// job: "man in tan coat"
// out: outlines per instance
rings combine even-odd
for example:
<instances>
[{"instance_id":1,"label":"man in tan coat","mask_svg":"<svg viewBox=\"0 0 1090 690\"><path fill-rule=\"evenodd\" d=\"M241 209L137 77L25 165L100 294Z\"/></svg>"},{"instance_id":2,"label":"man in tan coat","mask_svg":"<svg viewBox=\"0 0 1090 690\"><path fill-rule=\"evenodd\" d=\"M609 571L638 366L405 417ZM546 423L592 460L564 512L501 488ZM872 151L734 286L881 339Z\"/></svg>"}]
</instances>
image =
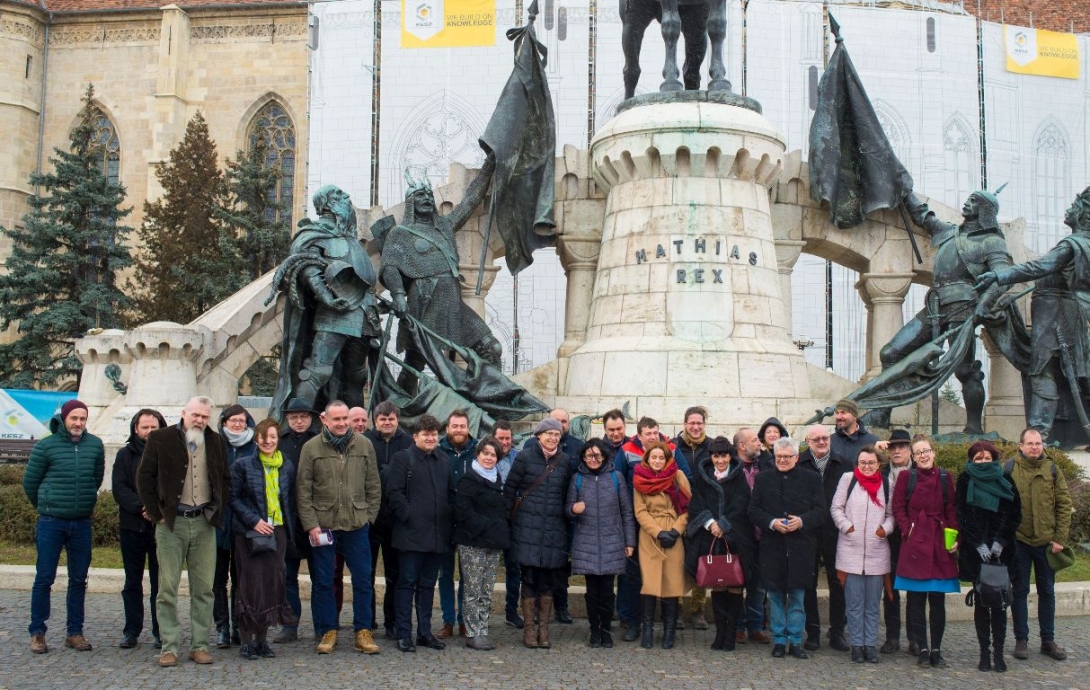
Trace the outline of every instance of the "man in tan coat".
<instances>
[{"instance_id":1,"label":"man in tan coat","mask_svg":"<svg viewBox=\"0 0 1090 690\"><path fill-rule=\"evenodd\" d=\"M323 431L304 445L300 454L297 478L297 504L302 527L308 534L312 550L312 614L320 640L316 650L319 654L332 653L337 641L339 623L333 592L334 555L341 554L351 573L353 592L353 624L356 650L369 654L379 653L382 649L374 642L371 632L373 621L369 526L376 518L380 505L381 488L374 447L368 439L352 430L349 420L349 407L342 401L336 400L329 403L321 416Z\"/></svg>"}]
</instances>

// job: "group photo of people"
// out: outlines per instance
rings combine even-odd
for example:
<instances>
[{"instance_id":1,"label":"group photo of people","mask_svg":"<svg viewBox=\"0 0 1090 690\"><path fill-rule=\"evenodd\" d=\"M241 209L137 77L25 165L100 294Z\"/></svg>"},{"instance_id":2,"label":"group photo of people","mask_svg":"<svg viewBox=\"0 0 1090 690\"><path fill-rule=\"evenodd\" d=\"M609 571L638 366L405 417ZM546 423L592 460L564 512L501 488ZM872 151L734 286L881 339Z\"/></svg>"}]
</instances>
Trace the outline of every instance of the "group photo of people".
<instances>
[{"instance_id":1,"label":"group photo of people","mask_svg":"<svg viewBox=\"0 0 1090 690\"><path fill-rule=\"evenodd\" d=\"M114 461L111 484L120 513L120 541L125 570L123 630L94 632L125 649L137 648L148 631L161 668L179 665L184 649L178 594L183 570L188 574L188 661L213 664L212 649L232 649L247 661L272 658L293 643L330 655L342 644L364 654L441 650L457 640L469 649L503 654L492 631L503 625L519 630L523 648L550 650L556 625L574 625L570 595L582 583L589 648L675 648L679 629L715 630L709 651L736 652L744 645L773 657L803 660L822 649L842 652L846 663L873 664L902 649L927 668L944 668L947 594L968 592L980 652L978 670L1006 672L1009 655L1024 661L1030 653L1030 581L1035 582L1037 631L1032 641L1042 655L1061 662L1068 654L1055 638L1055 568L1066 551L1072 502L1062 471L1046 457L1040 432L1024 430L1015 456L1005 458L990 441L973 442L957 475L936 465L932 439L897 428L881 440L862 426L858 405L848 398L835 404L835 428L815 423L794 438L777 418L710 438L703 406L686 409L681 433L670 439L653 418L639 418L630 437L624 412L614 409L601 416L601 436L581 440L572 433L568 411L554 408L519 445L510 422L500 421L479 438L470 433L469 414L457 409L442 420L424 413L403 428L399 409L387 400L369 411L334 399L318 411L299 398L288 400L282 424L233 404L214 417L211 399L194 396L174 424L152 409L142 409L131 419L130 437ZM62 550L68 559L65 648L90 651L83 610L91 553L90 516L104 472L103 443L87 430L87 405L72 399L54 419L54 434L35 445L23 479L24 491L38 512L36 576L31 597L30 652L49 653L50 595ZM309 573L309 616L304 614L300 582ZM827 609L819 607L818 588L828 591ZM381 571L386 585L377 597L376 574ZM142 588L146 569L152 590Z\"/></svg>"}]
</instances>

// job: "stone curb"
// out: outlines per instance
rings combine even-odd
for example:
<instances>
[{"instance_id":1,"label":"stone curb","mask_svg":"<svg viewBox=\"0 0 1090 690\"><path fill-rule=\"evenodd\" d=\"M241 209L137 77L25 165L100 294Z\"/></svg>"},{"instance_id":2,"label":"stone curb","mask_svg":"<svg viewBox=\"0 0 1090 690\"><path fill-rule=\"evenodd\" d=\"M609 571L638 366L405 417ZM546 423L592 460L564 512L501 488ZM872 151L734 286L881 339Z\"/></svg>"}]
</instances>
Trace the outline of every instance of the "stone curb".
<instances>
[{"instance_id":1,"label":"stone curb","mask_svg":"<svg viewBox=\"0 0 1090 690\"><path fill-rule=\"evenodd\" d=\"M1075 582L1071 583L1056 583L1056 616L1081 616L1090 615L1090 582ZM123 570L108 568L91 568L88 580L88 592L120 595L124 581ZM0 589L30 591L35 577L35 566L0 565ZM964 596L968 589L963 587L961 594L947 594L947 619L955 621L973 620L972 609L964 605ZM571 586L569 590L569 607L571 615L585 618L584 586ZM493 589L497 595L492 597L493 612L503 614L505 585L498 582ZM67 588L67 568L60 567L52 589L59 593ZM310 581L308 575L300 574L300 598L310 599ZM827 615L827 591L819 588L818 597L823 616ZM189 593L187 575L183 571L179 594L186 597ZM379 576L376 580L376 592L381 596L385 590L385 579ZM344 592L346 602L351 600L350 576L346 576ZM1030 612L1036 611L1036 592L1031 590L1029 600ZM145 572L144 586L148 588L148 578ZM439 599L436 595L434 606L439 607Z\"/></svg>"}]
</instances>

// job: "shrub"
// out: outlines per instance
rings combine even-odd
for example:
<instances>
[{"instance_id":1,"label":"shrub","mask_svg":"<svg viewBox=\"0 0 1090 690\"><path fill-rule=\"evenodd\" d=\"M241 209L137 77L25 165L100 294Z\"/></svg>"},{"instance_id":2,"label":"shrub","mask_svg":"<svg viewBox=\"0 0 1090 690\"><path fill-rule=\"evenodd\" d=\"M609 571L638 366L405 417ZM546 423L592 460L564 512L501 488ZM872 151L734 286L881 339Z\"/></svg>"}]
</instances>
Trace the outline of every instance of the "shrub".
<instances>
[{"instance_id":1,"label":"shrub","mask_svg":"<svg viewBox=\"0 0 1090 690\"><path fill-rule=\"evenodd\" d=\"M1069 541L1073 545L1090 542L1090 481L1083 479L1077 479L1069 482L1069 487L1073 504L1073 513Z\"/></svg>"},{"instance_id":2,"label":"shrub","mask_svg":"<svg viewBox=\"0 0 1090 690\"><path fill-rule=\"evenodd\" d=\"M0 540L25 545L34 545L37 514L29 502L22 488L23 465L6 465L0 467ZM119 529L118 508L111 491L101 491L92 516L92 537L94 546L111 546L115 547L119 545L118 534Z\"/></svg>"}]
</instances>

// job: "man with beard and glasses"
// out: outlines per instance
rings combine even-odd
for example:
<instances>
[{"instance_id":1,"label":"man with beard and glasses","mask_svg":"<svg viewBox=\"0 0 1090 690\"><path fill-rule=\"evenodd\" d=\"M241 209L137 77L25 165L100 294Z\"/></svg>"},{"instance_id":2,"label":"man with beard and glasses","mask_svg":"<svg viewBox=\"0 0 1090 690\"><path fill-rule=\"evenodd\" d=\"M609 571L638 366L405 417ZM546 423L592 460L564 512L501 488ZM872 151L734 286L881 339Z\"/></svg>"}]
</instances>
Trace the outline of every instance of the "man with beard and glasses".
<instances>
[{"instance_id":1,"label":"man with beard and glasses","mask_svg":"<svg viewBox=\"0 0 1090 690\"><path fill-rule=\"evenodd\" d=\"M331 398L340 397L351 407L364 405L363 389L367 379L367 364L371 349L370 339L379 335L378 320L372 288L376 282L376 275L366 251L357 236L355 210L347 194L337 187L327 184L315 194L312 201L320 219L302 225L293 240L290 256L279 267L273 280L273 291L282 291L289 296L285 308L280 372L271 410L274 418L282 418L287 401L294 396L319 409Z\"/></svg>"},{"instance_id":2,"label":"man with beard and glasses","mask_svg":"<svg viewBox=\"0 0 1090 690\"><path fill-rule=\"evenodd\" d=\"M212 658L208 651L208 633L213 621L213 584L216 562L216 529L221 523L223 511L228 501L229 481L226 444L224 438L210 428L212 400L199 395L186 402L180 424L154 431L149 434L137 474L138 492L147 512L156 526L155 536L159 566L159 592L156 604L163 650L158 660L159 666L170 667L177 665L181 632L177 604L182 565L186 564L190 594L191 642L190 659L198 664L212 664Z\"/></svg>"}]
</instances>

